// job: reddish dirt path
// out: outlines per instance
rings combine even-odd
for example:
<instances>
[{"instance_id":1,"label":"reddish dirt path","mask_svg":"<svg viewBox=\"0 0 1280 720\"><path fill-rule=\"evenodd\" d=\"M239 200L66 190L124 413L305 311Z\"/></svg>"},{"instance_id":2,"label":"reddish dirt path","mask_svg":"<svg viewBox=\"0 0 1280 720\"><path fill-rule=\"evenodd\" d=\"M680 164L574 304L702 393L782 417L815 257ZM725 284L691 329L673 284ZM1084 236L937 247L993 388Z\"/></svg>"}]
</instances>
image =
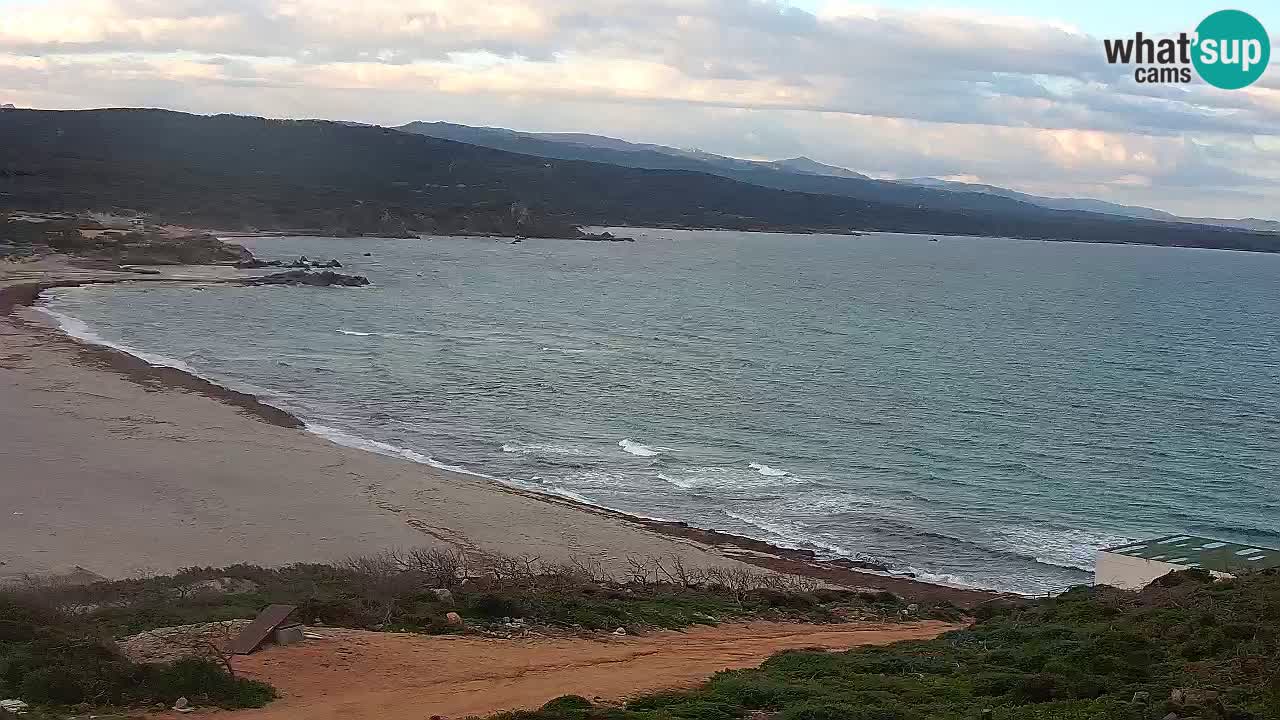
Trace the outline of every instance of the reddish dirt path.
<instances>
[{"instance_id":1,"label":"reddish dirt path","mask_svg":"<svg viewBox=\"0 0 1280 720\"><path fill-rule=\"evenodd\" d=\"M815 647L835 649L932 637L959 626L930 621L910 624L866 624L821 625L766 623L734 624L605 639L553 638L499 640L463 637L436 637L317 628L325 638L290 647L268 648L235 661L243 675L266 680L280 689L282 697L263 709L233 713L235 720L382 720L386 718L425 720L434 715L457 718L516 709L533 709L552 698L567 694L616 700L644 691L693 685L722 669L753 667L780 650Z\"/></svg>"}]
</instances>

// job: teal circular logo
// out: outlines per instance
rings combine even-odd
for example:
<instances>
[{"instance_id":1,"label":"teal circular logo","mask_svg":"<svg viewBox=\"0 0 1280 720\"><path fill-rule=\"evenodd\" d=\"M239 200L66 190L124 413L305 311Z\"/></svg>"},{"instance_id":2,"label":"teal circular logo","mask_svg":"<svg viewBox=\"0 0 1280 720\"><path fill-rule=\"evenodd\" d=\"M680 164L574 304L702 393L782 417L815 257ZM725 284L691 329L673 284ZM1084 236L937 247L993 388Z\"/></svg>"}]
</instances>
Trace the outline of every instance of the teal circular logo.
<instances>
[{"instance_id":1,"label":"teal circular logo","mask_svg":"<svg viewBox=\"0 0 1280 720\"><path fill-rule=\"evenodd\" d=\"M1209 15L1196 27L1197 38L1192 60L1200 76L1211 85L1223 89L1239 89L1252 84L1266 71L1270 56L1270 42L1266 30L1258 20L1248 13L1237 10L1222 10Z\"/></svg>"}]
</instances>

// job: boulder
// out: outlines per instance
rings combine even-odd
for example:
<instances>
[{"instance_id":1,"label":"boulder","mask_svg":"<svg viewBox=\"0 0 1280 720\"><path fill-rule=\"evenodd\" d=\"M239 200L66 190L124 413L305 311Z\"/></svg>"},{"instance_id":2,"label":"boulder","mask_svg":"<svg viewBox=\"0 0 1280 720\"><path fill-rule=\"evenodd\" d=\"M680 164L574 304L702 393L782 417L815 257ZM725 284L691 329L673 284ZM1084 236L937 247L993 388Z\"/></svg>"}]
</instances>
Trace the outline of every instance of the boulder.
<instances>
[{"instance_id":1,"label":"boulder","mask_svg":"<svg viewBox=\"0 0 1280 720\"><path fill-rule=\"evenodd\" d=\"M247 279L245 284L254 285L279 285L338 286L355 287L369 285L369 280L363 276L342 274L331 271L311 272L304 270L291 270L285 272L254 278Z\"/></svg>"},{"instance_id":2,"label":"boulder","mask_svg":"<svg viewBox=\"0 0 1280 720\"><path fill-rule=\"evenodd\" d=\"M449 589L442 588L438 588L431 591L436 597L440 601L450 605L452 605L454 601L453 595Z\"/></svg>"},{"instance_id":3,"label":"boulder","mask_svg":"<svg viewBox=\"0 0 1280 720\"><path fill-rule=\"evenodd\" d=\"M458 613L454 612L448 612L445 617L446 621L450 626L459 627L464 626L464 621Z\"/></svg>"}]
</instances>

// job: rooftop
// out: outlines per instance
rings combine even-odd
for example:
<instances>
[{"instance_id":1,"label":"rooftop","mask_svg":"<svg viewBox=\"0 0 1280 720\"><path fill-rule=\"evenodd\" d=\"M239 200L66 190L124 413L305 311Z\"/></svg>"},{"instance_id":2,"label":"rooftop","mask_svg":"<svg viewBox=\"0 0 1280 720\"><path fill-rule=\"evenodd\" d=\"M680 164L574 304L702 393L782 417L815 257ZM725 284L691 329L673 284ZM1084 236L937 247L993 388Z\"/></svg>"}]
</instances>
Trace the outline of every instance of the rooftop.
<instances>
[{"instance_id":1,"label":"rooftop","mask_svg":"<svg viewBox=\"0 0 1280 720\"><path fill-rule=\"evenodd\" d=\"M1186 535L1172 535L1108 548L1102 551L1116 554L1165 562L1190 568L1200 568L1222 572L1265 569L1280 566L1280 550L1251 545L1246 545Z\"/></svg>"}]
</instances>

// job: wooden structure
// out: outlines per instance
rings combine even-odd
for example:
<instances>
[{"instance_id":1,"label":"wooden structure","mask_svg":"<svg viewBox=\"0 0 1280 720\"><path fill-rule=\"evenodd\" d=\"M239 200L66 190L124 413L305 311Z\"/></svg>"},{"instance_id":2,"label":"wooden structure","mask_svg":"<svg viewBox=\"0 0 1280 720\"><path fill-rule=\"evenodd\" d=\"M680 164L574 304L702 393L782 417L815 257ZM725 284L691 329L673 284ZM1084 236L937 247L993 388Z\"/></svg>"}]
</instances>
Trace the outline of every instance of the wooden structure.
<instances>
[{"instance_id":1,"label":"wooden structure","mask_svg":"<svg viewBox=\"0 0 1280 720\"><path fill-rule=\"evenodd\" d=\"M259 648L266 639L274 633L276 629L285 623L296 608L294 605L274 604L262 610L259 614L231 643L227 650L232 654L243 655L250 654Z\"/></svg>"}]
</instances>

